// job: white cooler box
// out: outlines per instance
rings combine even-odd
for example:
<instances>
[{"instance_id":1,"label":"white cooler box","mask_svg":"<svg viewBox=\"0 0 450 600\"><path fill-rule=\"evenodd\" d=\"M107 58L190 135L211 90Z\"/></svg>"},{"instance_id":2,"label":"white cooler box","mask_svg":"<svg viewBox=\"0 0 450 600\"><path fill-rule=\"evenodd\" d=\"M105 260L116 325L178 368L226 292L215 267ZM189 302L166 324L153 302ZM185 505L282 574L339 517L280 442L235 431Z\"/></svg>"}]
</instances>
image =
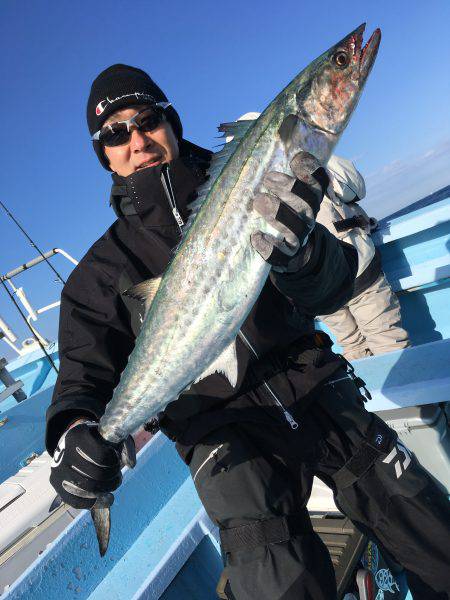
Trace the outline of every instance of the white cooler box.
<instances>
[{"instance_id":1,"label":"white cooler box","mask_svg":"<svg viewBox=\"0 0 450 600\"><path fill-rule=\"evenodd\" d=\"M392 428L398 433L400 439L416 456L424 468L450 493L450 436L448 432L448 424L446 410L438 404L430 404L421 406L403 408L376 412Z\"/></svg>"},{"instance_id":2,"label":"white cooler box","mask_svg":"<svg viewBox=\"0 0 450 600\"><path fill-rule=\"evenodd\" d=\"M450 495L450 436L448 432L448 415L450 415L449 403L446 407L447 411L438 404L403 408L376 412L380 417L392 428L398 433L400 439L416 456L422 465L440 484ZM340 514L334 503L332 492L325 484L316 478L314 478L312 493L307 507L311 515L321 515Z\"/></svg>"}]
</instances>

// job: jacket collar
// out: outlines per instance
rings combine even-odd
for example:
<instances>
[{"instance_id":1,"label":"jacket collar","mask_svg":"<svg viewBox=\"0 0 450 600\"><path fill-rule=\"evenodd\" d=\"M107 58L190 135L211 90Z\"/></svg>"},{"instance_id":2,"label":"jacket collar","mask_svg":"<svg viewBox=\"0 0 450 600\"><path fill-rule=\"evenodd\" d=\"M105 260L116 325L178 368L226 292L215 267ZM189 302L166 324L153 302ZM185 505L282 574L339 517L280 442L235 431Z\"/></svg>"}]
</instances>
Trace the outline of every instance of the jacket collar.
<instances>
[{"instance_id":1,"label":"jacket collar","mask_svg":"<svg viewBox=\"0 0 450 600\"><path fill-rule=\"evenodd\" d=\"M114 211L119 218L128 218L137 215L146 227L172 226L174 222L173 212L162 182L163 170L169 173L177 208L184 220L187 216L187 204L191 201L196 188L204 181L206 172L211 156L211 152L182 139L180 146L180 157L165 165L144 169L125 177L120 176L115 173L112 174L113 183L111 191L110 203Z\"/></svg>"}]
</instances>

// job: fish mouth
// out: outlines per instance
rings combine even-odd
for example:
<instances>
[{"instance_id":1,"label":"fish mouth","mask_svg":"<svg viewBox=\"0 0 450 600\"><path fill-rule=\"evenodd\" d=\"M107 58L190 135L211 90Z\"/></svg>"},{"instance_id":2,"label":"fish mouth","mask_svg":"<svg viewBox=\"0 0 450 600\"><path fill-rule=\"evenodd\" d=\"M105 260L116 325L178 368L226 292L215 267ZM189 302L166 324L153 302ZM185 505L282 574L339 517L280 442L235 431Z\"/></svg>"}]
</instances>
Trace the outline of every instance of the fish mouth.
<instances>
[{"instance_id":1,"label":"fish mouth","mask_svg":"<svg viewBox=\"0 0 450 600\"><path fill-rule=\"evenodd\" d=\"M362 47L363 41L363 37L366 26L364 22L349 36L353 38L354 50L354 60L359 63L359 68L360 78L366 79L373 65L378 52L381 39L381 30L378 28L374 31L364 47Z\"/></svg>"},{"instance_id":2,"label":"fish mouth","mask_svg":"<svg viewBox=\"0 0 450 600\"><path fill-rule=\"evenodd\" d=\"M375 30L364 46L362 41L367 24L363 23L324 54L324 69L318 74L315 84L310 89L310 94L300 107L300 113L306 121L315 128L333 135L338 135L342 132L358 102L362 91L376 58L381 38L380 28Z\"/></svg>"}]
</instances>

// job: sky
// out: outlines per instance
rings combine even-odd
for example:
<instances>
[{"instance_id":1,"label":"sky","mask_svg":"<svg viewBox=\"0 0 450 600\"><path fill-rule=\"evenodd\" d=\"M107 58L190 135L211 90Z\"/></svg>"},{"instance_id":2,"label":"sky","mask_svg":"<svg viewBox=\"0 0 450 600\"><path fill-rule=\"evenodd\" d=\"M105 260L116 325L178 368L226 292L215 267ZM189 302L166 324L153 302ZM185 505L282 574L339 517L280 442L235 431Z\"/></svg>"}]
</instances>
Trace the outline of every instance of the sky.
<instances>
[{"instance_id":1,"label":"sky","mask_svg":"<svg viewBox=\"0 0 450 600\"><path fill-rule=\"evenodd\" d=\"M412 1L342 2L326 0L321 2L282 0L267 5L255 0L149 2L110 0L106 3L35 0L25 3L14 0L0 1L0 54L2 130L5 134L1 148L2 181L0 198L43 251L59 246L78 260L115 219L109 206L110 174L100 166L92 150L86 125L85 108L90 85L101 70L118 61L145 69L166 93L181 116L186 139L213 149L218 123L234 120L247 111L262 111L273 98L308 63L363 22L367 22L366 39L377 26L383 31L379 55L358 107L336 151L354 161L367 180L367 197L363 204L376 218L386 215L450 183L450 118L449 113L450 3L446 0ZM2 274L35 256L36 252L0 210L0 270ZM46 265L41 265L13 280L24 289L36 309L58 299L62 288ZM22 338L28 335L4 291L0 288L0 314ZM40 322L41 331L51 338L57 337L56 311ZM58 256L52 263L66 278L73 266ZM0 355L9 353L4 343L0 342Z\"/></svg>"}]
</instances>

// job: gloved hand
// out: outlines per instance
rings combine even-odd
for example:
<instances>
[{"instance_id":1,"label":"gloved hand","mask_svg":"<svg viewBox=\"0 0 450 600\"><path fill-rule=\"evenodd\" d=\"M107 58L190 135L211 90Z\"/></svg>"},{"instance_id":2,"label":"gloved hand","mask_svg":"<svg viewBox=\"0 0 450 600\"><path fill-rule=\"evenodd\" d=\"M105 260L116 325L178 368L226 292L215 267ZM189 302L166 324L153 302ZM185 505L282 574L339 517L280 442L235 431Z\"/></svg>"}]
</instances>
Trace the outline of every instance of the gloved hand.
<instances>
[{"instance_id":1,"label":"gloved hand","mask_svg":"<svg viewBox=\"0 0 450 600\"><path fill-rule=\"evenodd\" d=\"M319 210L321 202L329 184L329 178L325 170L313 155L302 151L293 158L290 165L295 178L276 171L268 172L262 182L269 192L257 194L254 199L253 208L272 226L282 234L283 238L278 239L269 234L258 231L251 235L251 243L255 250L278 272L296 272L306 263L307 259L306 249L308 238L315 225L315 219Z\"/></svg>"},{"instance_id":2,"label":"gloved hand","mask_svg":"<svg viewBox=\"0 0 450 600\"><path fill-rule=\"evenodd\" d=\"M69 428L60 439L54 452L51 468L50 482L63 501L75 508L92 508L98 495L109 493L116 489L122 481L121 466L126 463L133 467L135 463L135 455L134 442L131 436L120 446L115 446L105 441L98 432L98 423L88 421ZM124 460L125 447L127 456Z\"/></svg>"}]
</instances>

